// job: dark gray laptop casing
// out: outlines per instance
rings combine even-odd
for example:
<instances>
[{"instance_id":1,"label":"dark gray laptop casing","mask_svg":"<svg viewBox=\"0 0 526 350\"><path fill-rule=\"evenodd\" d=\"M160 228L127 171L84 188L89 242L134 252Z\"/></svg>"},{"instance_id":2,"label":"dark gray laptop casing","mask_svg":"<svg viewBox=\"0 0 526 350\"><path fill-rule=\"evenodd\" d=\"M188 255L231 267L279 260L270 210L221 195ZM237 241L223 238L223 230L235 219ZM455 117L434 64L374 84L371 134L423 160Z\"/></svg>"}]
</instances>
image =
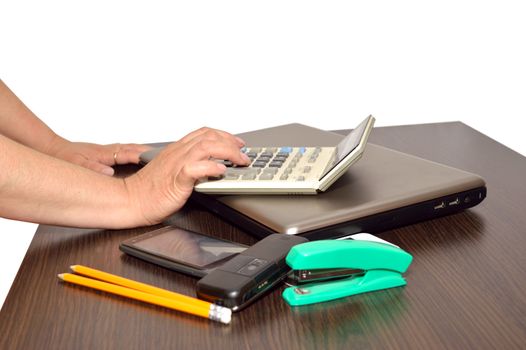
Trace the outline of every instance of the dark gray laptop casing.
<instances>
[{"instance_id":1,"label":"dark gray laptop casing","mask_svg":"<svg viewBox=\"0 0 526 350\"><path fill-rule=\"evenodd\" d=\"M244 229L247 233L261 237L274 233L300 234L310 239L334 238L361 232L377 232L456 212L477 205L486 197L485 183L481 176L369 143L361 159L355 164L325 192L314 196L287 195L283 196L233 195L213 196L197 193L192 196L193 200ZM342 139L342 135L298 124L289 124L237 135L246 141L248 146L334 146Z\"/></svg>"}]
</instances>

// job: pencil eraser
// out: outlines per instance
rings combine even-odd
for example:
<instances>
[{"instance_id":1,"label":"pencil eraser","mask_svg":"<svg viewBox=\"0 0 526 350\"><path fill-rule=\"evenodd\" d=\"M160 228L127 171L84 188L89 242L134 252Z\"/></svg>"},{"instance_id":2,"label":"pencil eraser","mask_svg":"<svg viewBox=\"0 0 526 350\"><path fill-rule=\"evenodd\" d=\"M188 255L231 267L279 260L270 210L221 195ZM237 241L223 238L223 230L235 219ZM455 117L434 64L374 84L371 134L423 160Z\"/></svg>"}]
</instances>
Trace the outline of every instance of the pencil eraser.
<instances>
[{"instance_id":1,"label":"pencil eraser","mask_svg":"<svg viewBox=\"0 0 526 350\"><path fill-rule=\"evenodd\" d=\"M232 312L230 309L226 308L224 308L221 313L220 320L221 322L225 324L229 324L231 322Z\"/></svg>"}]
</instances>

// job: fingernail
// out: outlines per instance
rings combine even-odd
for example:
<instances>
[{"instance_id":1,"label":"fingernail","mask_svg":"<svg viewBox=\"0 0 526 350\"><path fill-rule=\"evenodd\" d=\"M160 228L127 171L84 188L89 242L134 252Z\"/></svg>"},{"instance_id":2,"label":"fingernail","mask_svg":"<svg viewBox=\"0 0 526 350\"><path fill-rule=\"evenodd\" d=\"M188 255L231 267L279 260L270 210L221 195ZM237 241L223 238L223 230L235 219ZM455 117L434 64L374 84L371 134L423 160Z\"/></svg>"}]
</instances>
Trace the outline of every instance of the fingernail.
<instances>
[{"instance_id":1,"label":"fingernail","mask_svg":"<svg viewBox=\"0 0 526 350\"><path fill-rule=\"evenodd\" d=\"M224 172L225 170L226 172L226 166L224 164L220 163L216 163L218 169Z\"/></svg>"},{"instance_id":2,"label":"fingernail","mask_svg":"<svg viewBox=\"0 0 526 350\"><path fill-rule=\"evenodd\" d=\"M110 167L107 167L102 169L102 173L105 175L112 176L114 175L114 169Z\"/></svg>"},{"instance_id":3,"label":"fingernail","mask_svg":"<svg viewBox=\"0 0 526 350\"><path fill-rule=\"evenodd\" d=\"M247 164L251 162L250 158L244 153L241 153L241 155L244 160Z\"/></svg>"}]
</instances>

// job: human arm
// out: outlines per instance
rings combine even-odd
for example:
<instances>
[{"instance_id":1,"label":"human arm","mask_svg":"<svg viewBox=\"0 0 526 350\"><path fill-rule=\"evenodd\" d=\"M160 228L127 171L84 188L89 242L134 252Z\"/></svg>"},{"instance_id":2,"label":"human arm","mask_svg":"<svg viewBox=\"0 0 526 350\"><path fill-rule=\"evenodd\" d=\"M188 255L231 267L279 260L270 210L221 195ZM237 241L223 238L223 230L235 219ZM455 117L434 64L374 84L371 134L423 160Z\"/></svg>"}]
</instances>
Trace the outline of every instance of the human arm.
<instances>
[{"instance_id":1,"label":"human arm","mask_svg":"<svg viewBox=\"0 0 526 350\"><path fill-rule=\"evenodd\" d=\"M84 168L47 155L0 135L0 199L0 216L17 220L48 224L56 224L68 226L89 227L114 227L116 217L125 217L126 209L126 190L122 179L101 175Z\"/></svg>"},{"instance_id":2,"label":"human arm","mask_svg":"<svg viewBox=\"0 0 526 350\"><path fill-rule=\"evenodd\" d=\"M81 227L119 229L155 224L160 222L183 206L192 192L195 181L200 177L221 175L225 170L224 165L214 162L209 158L228 159L241 166L249 162L246 156L239 151L244 142L229 134L211 129L203 128L168 146L150 163L132 176L122 179L102 175L84 168L41 153L0 135L0 216L13 219L48 224Z\"/></svg>"},{"instance_id":3,"label":"human arm","mask_svg":"<svg viewBox=\"0 0 526 350\"><path fill-rule=\"evenodd\" d=\"M149 150L148 146L133 144L118 144L102 145L79 142L72 142L58 135L42 121L0 80L0 134L38 151L67 161L107 175L113 175L113 164L138 163L140 153Z\"/></svg>"}]
</instances>

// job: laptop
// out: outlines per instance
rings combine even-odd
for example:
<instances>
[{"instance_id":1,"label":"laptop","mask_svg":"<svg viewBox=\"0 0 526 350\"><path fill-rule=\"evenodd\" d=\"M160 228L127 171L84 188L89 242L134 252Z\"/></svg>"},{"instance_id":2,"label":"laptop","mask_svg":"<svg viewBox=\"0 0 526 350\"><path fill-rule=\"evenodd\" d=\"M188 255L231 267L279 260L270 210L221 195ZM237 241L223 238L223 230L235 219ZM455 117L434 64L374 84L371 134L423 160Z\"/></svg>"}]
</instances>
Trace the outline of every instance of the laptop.
<instances>
[{"instance_id":1,"label":"laptop","mask_svg":"<svg viewBox=\"0 0 526 350\"><path fill-rule=\"evenodd\" d=\"M361 232L376 233L397 227L458 212L479 204L486 196L486 182L478 175L373 144L368 142L367 148L359 162L354 163L328 190L315 196L282 195L278 196L254 195L211 195L194 191L191 200L231 222L250 234L261 238L273 233L298 234L311 240L337 238ZM249 145L273 144L277 146L298 147L305 145L313 147L335 147L344 137L338 134L299 124L289 124L280 126L239 134Z\"/></svg>"},{"instance_id":2,"label":"laptop","mask_svg":"<svg viewBox=\"0 0 526 350\"><path fill-rule=\"evenodd\" d=\"M250 159L252 163L246 167L236 167L231 162L220 160L228 167L222 177L201 179L194 187L195 191L204 193L217 194L316 194L326 190L353 164L360 159L364 152L368 137L374 125L375 118L370 116L365 119L335 146L309 146L308 142L302 146L283 146L277 147L273 144L259 144L241 149ZM148 163L159 151L155 149L144 153L140 157L142 163Z\"/></svg>"}]
</instances>

